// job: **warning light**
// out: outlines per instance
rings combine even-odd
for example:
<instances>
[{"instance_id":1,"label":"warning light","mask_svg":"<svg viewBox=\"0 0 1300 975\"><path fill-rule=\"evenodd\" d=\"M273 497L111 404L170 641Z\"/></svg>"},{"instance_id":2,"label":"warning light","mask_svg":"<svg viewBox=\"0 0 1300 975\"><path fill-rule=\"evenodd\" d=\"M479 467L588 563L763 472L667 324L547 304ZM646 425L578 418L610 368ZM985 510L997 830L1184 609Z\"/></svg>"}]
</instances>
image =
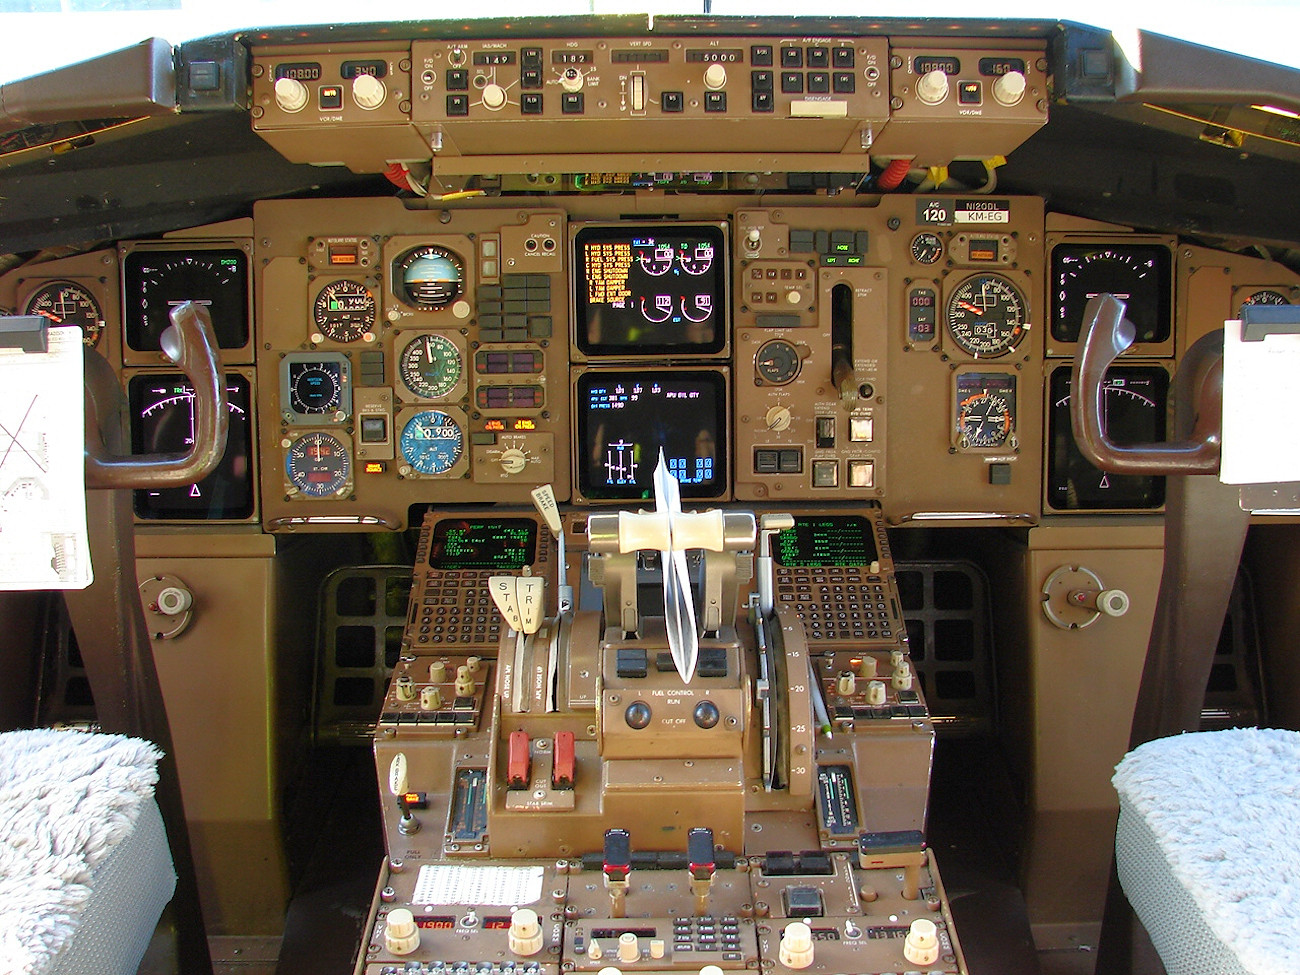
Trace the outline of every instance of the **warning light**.
<instances>
[{"instance_id":1,"label":"warning light","mask_svg":"<svg viewBox=\"0 0 1300 975\"><path fill-rule=\"evenodd\" d=\"M363 466L363 472L367 474L381 474L387 472L387 463L383 461L366 461Z\"/></svg>"},{"instance_id":2,"label":"warning light","mask_svg":"<svg viewBox=\"0 0 1300 975\"><path fill-rule=\"evenodd\" d=\"M514 421L513 425L513 429L517 431L530 431L536 429L536 423L534 419L530 418L519 418Z\"/></svg>"},{"instance_id":3,"label":"warning light","mask_svg":"<svg viewBox=\"0 0 1300 975\"><path fill-rule=\"evenodd\" d=\"M504 421L500 419L490 419L485 422L484 427L485 431L505 431L505 426Z\"/></svg>"}]
</instances>

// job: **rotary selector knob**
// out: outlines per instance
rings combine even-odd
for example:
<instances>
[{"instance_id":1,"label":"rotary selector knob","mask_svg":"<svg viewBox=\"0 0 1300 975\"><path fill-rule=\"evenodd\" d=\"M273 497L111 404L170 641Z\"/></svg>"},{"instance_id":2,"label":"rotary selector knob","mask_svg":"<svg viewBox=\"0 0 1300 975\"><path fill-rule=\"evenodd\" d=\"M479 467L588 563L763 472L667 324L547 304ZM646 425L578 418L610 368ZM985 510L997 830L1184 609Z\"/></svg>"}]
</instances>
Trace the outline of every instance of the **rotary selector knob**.
<instances>
[{"instance_id":1,"label":"rotary selector knob","mask_svg":"<svg viewBox=\"0 0 1300 975\"><path fill-rule=\"evenodd\" d=\"M916 83L915 89L917 97L926 104L937 105L946 99L949 89L949 82L946 73L941 69L934 69L921 76Z\"/></svg>"},{"instance_id":2,"label":"rotary selector knob","mask_svg":"<svg viewBox=\"0 0 1300 975\"><path fill-rule=\"evenodd\" d=\"M537 954L543 948L543 936L538 917L535 911L522 907L512 915L508 936L508 947L512 953L526 957Z\"/></svg>"},{"instance_id":3,"label":"rotary selector knob","mask_svg":"<svg viewBox=\"0 0 1300 975\"><path fill-rule=\"evenodd\" d=\"M277 106L283 111L289 113L295 113L302 110L307 104L309 99L309 92L305 85L296 79L285 77L277 80L274 86L274 93Z\"/></svg>"},{"instance_id":4,"label":"rotary selector knob","mask_svg":"<svg viewBox=\"0 0 1300 975\"><path fill-rule=\"evenodd\" d=\"M637 935L633 932L624 932L619 938L617 953L619 961L628 964L638 961L640 957Z\"/></svg>"},{"instance_id":5,"label":"rotary selector knob","mask_svg":"<svg viewBox=\"0 0 1300 975\"><path fill-rule=\"evenodd\" d=\"M781 964L790 969L802 969L811 966L814 958L814 947L810 927L803 921L791 921L784 927L778 953Z\"/></svg>"},{"instance_id":6,"label":"rotary selector knob","mask_svg":"<svg viewBox=\"0 0 1300 975\"><path fill-rule=\"evenodd\" d=\"M387 918L384 935L386 949L391 953L397 955L405 955L413 953L419 946L420 935L411 910L399 908L391 911Z\"/></svg>"},{"instance_id":7,"label":"rotary selector knob","mask_svg":"<svg viewBox=\"0 0 1300 975\"><path fill-rule=\"evenodd\" d=\"M711 90L720 90L725 86L727 79L727 74L725 66L719 63L714 63L709 65L704 74L704 85Z\"/></svg>"},{"instance_id":8,"label":"rotary selector knob","mask_svg":"<svg viewBox=\"0 0 1300 975\"><path fill-rule=\"evenodd\" d=\"M775 432L782 432L789 428L791 421L791 413L788 407L781 406L773 406L767 410L764 420L768 430Z\"/></svg>"},{"instance_id":9,"label":"rotary selector knob","mask_svg":"<svg viewBox=\"0 0 1300 975\"><path fill-rule=\"evenodd\" d=\"M577 68L569 67L562 74L560 80L561 88L566 92L575 93L581 90L584 85L584 78L582 73Z\"/></svg>"},{"instance_id":10,"label":"rotary selector knob","mask_svg":"<svg viewBox=\"0 0 1300 975\"><path fill-rule=\"evenodd\" d=\"M501 455L499 462L504 474L513 475L521 473L525 469L527 462L527 455L520 448L507 448Z\"/></svg>"},{"instance_id":11,"label":"rotary selector knob","mask_svg":"<svg viewBox=\"0 0 1300 975\"><path fill-rule=\"evenodd\" d=\"M992 88L992 92L995 99L1001 105L1010 107L1019 103L1023 97L1026 89L1026 80L1024 74L1019 71L1009 71L995 79Z\"/></svg>"},{"instance_id":12,"label":"rotary selector knob","mask_svg":"<svg viewBox=\"0 0 1300 975\"><path fill-rule=\"evenodd\" d=\"M489 83L482 89L482 99L484 106L490 110L499 110L506 104L507 96L504 88L495 83Z\"/></svg>"},{"instance_id":13,"label":"rotary selector knob","mask_svg":"<svg viewBox=\"0 0 1300 975\"><path fill-rule=\"evenodd\" d=\"M939 947L937 935L937 928L933 921L923 918L918 918L912 922L905 940L903 952L905 958L912 964L927 967L936 963L939 956Z\"/></svg>"},{"instance_id":14,"label":"rotary selector knob","mask_svg":"<svg viewBox=\"0 0 1300 975\"><path fill-rule=\"evenodd\" d=\"M193 593L183 586L171 585L161 590L158 594L156 602L160 613L167 616L178 616L188 611L193 604Z\"/></svg>"},{"instance_id":15,"label":"rotary selector knob","mask_svg":"<svg viewBox=\"0 0 1300 975\"><path fill-rule=\"evenodd\" d=\"M352 86L353 99L360 108L367 110L373 110L381 106L386 99L387 91L382 81L369 74L359 74L354 78Z\"/></svg>"}]
</instances>

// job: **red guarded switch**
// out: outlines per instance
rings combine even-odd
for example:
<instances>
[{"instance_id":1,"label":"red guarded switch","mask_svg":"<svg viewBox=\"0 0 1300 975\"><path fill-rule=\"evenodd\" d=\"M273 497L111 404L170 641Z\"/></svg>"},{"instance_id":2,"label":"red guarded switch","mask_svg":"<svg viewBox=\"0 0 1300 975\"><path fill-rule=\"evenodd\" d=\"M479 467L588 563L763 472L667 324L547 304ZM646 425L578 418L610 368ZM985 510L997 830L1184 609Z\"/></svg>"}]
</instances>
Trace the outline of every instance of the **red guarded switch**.
<instances>
[{"instance_id":1,"label":"red guarded switch","mask_svg":"<svg viewBox=\"0 0 1300 975\"><path fill-rule=\"evenodd\" d=\"M528 734L523 731L516 731L509 734L507 772L507 788L511 790L519 790L528 788L530 777L530 744Z\"/></svg>"},{"instance_id":2,"label":"red guarded switch","mask_svg":"<svg viewBox=\"0 0 1300 975\"><path fill-rule=\"evenodd\" d=\"M575 776L575 737L572 732L561 731L556 733L554 737L552 787L557 790L570 790L574 788Z\"/></svg>"}]
</instances>

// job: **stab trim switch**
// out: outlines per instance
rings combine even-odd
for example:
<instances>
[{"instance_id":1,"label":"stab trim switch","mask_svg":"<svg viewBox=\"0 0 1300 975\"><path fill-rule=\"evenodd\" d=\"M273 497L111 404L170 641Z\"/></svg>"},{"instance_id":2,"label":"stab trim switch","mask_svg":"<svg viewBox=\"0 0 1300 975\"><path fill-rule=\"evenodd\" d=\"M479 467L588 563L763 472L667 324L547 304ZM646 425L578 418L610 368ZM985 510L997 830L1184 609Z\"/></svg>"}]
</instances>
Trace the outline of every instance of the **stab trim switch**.
<instances>
[{"instance_id":1,"label":"stab trim switch","mask_svg":"<svg viewBox=\"0 0 1300 975\"><path fill-rule=\"evenodd\" d=\"M785 967L793 969L802 969L810 967L813 961L814 949L810 927L803 921L791 921L785 926L781 938L779 952L779 960Z\"/></svg>"},{"instance_id":2,"label":"stab trim switch","mask_svg":"<svg viewBox=\"0 0 1300 975\"><path fill-rule=\"evenodd\" d=\"M513 953L525 957L534 955L540 952L543 946L543 935L536 912L527 908L520 908L512 915L508 935L508 948Z\"/></svg>"},{"instance_id":3,"label":"stab trim switch","mask_svg":"<svg viewBox=\"0 0 1300 975\"><path fill-rule=\"evenodd\" d=\"M508 743L507 786L509 790L522 790L528 787L530 779L530 744L528 734L521 730L510 732Z\"/></svg>"},{"instance_id":4,"label":"stab trim switch","mask_svg":"<svg viewBox=\"0 0 1300 975\"><path fill-rule=\"evenodd\" d=\"M918 918L911 923L903 949L904 957L913 964L921 966L933 965L939 958L939 949L936 926L933 921L923 918Z\"/></svg>"},{"instance_id":5,"label":"stab trim switch","mask_svg":"<svg viewBox=\"0 0 1300 975\"><path fill-rule=\"evenodd\" d=\"M384 934L385 947L388 952L395 955L407 955L412 953L419 947L420 935L411 910L398 908L391 911L387 916Z\"/></svg>"}]
</instances>

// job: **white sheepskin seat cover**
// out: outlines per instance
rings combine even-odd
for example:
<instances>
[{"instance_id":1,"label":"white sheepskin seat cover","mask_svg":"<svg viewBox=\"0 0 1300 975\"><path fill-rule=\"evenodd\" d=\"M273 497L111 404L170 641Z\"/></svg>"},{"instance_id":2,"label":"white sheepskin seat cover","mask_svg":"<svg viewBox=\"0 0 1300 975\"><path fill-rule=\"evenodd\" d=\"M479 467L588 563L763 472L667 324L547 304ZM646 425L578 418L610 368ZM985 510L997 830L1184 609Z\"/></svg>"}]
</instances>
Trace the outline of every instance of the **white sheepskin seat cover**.
<instances>
[{"instance_id":1,"label":"white sheepskin seat cover","mask_svg":"<svg viewBox=\"0 0 1300 975\"><path fill-rule=\"evenodd\" d=\"M42 729L0 734L0 972L27 975L100 966L137 965L149 935L174 888L175 879L153 793L159 752L151 743L119 736ZM158 865L160 843L164 862Z\"/></svg>"},{"instance_id":2,"label":"white sheepskin seat cover","mask_svg":"<svg viewBox=\"0 0 1300 975\"><path fill-rule=\"evenodd\" d=\"M1179 735L1146 743L1122 759L1112 780L1120 796L1120 823L1117 832L1117 867L1125 892L1151 937L1170 975L1213 973L1217 975L1300 975L1300 808L1300 733L1281 730L1236 729Z\"/></svg>"}]
</instances>

